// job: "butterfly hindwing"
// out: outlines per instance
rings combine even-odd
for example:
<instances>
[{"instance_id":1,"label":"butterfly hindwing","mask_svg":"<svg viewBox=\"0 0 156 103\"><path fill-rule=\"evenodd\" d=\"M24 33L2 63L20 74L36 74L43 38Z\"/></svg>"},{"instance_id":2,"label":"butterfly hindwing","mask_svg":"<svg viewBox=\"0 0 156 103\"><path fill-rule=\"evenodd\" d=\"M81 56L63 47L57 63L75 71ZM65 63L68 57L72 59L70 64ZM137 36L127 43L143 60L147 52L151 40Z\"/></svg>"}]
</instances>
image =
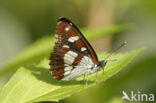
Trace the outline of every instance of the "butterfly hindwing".
<instances>
[{"instance_id":1,"label":"butterfly hindwing","mask_svg":"<svg viewBox=\"0 0 156 103\"><path fill-rule=\"evenodd\" d=\"M90 67L90 68L96 64L97 64L98 60L96 55L94 51L90 45L81 33L77 28L72 22L65 18L60 18L57 24L55 33L56 39L54 49L50 56L50 70L52 71L52 75L57 79L61 79L68 80L79 76L86 73L88 67Z\"/></svg>"}]
</instances>

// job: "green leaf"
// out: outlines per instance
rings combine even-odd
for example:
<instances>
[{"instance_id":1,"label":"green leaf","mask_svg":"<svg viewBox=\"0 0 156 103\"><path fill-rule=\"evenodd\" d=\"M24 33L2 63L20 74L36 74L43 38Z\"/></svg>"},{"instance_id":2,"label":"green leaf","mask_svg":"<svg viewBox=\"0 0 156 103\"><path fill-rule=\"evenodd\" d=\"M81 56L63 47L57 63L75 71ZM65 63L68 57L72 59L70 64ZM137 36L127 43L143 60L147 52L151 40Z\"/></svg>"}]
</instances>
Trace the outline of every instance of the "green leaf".
<instances>
[{"instance_id":1,"label":"green leaf","mask_svg":"<svg viewBox=\"0 0 156 103\"><path fill-rule=\"evenodd\" d=\"M24 50L14 58L7 63L5 67L0 70L0 77L12 71L17 69L18 67L31 63L41 60L45 57L48 57L53 48L54 44L54 37L50 36L46 36L48 37L45 37L36 41L36 42L31 45ZM99 38L103 37L107 35L110 35L114 33L120 32L127 29L128 27L129 29L129 25L121 25L117 26L113 26L109 28L103 29L105 28L90 29L92 28L88 29L83 29L82 32L89 41L95 40Z\"/></svg>"},{"instance_id":2,"label":"green leaf","mask_svg":"<svg viewBox=\"0 0 156 103\"><path fill-rule=\"evenodd\" d=\"M9 81L3 88L1 91L0 96L0 103L24 103L28 102L33 103L31 102L48 101L58 101L60 100L68 97L83 90L88 88L88 91L91 86L96 86L95 80L96 80L95 74L90 75L89 78L89 84L87 87L85 84L85 80L83 80L83 77L78 78L74 80L68 81L61 81L53 79L48 69L49 68L48 64L48 60L45 59L45 60L40 63L36 66L33 65L25 67L21 67L12 77ZM141 52L145 49L140 49L129 52L113 54L110 59L118 59L118 61L110 62L106 65L104 75L103 74L101 70L98 74L98 84L99 84L112 76L117 73L124 67L135 57ZM99 59L103 59L107 55L109 54L103 53L102 54L98 54Z\"/></svg>"}]
</instances>

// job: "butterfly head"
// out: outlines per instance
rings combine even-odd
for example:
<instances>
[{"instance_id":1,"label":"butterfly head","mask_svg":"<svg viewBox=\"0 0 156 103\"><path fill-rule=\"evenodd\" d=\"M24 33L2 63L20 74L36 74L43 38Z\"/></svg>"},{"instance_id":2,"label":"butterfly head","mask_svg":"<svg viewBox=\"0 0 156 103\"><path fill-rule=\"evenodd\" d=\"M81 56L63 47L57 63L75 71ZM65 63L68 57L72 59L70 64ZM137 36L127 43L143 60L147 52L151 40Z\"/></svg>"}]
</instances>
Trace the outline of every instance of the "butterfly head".
<instances>
[{"instance_id":1,"label":"butterfly head","mask_svg":"<svg viewBox=\"0 0 156 103\"><path fill-rule=\"evenodd\" d=\"M98 65L99 67L104 68L107 63L107 61L103 60L99 62Z\"/></svg>"}]
</instances>

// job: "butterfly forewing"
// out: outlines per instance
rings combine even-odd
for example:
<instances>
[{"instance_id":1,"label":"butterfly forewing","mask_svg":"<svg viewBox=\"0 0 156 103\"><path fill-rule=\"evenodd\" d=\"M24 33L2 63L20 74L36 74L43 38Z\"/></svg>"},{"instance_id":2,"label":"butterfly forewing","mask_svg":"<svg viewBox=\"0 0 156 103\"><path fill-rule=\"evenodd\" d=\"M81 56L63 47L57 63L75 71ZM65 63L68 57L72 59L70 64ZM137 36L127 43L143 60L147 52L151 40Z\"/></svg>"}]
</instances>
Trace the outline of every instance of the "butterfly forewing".
<instances>
[{"instance_id":1,"label":"butterfly forewing","mask_svg":"<svg viewBox=\"0 0 156 103\"><path fill-rule=\"evenodd\" d=\"M82 75L86 73L87 72L87 68L91 68L98 63L98 60L96 55L93 49L81 33L77 28L72 22L65 18L60 18L57 24L55 33L56 39L54 49L50 56L50 70L52 71L52 75L57 79L68 80Z\"/></svg>"}]
</instances>

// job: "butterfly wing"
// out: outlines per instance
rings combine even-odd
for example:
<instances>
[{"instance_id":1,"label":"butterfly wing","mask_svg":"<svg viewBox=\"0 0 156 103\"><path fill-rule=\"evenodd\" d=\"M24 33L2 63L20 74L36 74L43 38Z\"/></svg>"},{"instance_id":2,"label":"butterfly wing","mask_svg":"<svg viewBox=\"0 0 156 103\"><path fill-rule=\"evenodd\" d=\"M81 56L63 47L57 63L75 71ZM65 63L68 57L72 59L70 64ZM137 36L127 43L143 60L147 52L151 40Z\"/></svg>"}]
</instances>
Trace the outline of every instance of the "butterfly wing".
<instances>
[{"instance_id":1,"label":"butterfly wing","mask_svg":"<svg viewBox=\"0 0 156 103\"><path fill-rule=\"evenodd\" d=\"M80 76L86 73L89 67L90 70L94 65L97 65L98 61L97 55L91 46L82 34L78 29L72 22L65 18L60 18L57 24L55 33L56 39L54 49L50 56L50 70L52 71L52 75L57 79L67 80L72 79L76 77Z\"/></svg>"}]
</instances>

